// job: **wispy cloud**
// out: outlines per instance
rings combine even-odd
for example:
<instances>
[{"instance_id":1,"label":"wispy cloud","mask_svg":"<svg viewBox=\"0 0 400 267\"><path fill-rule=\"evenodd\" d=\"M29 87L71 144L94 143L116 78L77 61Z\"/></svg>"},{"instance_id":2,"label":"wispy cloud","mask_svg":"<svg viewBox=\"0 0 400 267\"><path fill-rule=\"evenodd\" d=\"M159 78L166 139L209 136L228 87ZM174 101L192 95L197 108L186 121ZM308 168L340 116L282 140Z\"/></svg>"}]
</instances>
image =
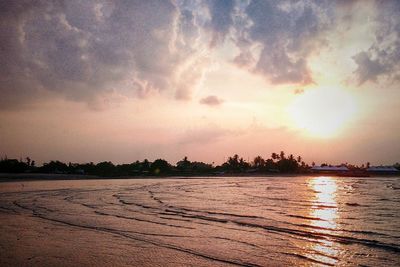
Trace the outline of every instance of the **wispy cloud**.
<instances>
[{"instance_id":1,"label":"wispy cloud","mask_svg":"<svg viewBox=\"0 0 400 267\"><path fill-rule=\"evenodd\" d=\"M303 94L304 93L304 89L300 88L296 88L298 89L295 89L294 94L298 95L299 94Z\"/></svg>"},{"instance_id":2,"label":"wispy cloud","mask_svg":"<svg viewBox=\"0 0 400 267\"><path fill-rule=\"evenodd\" d=\"M221 105L224 101L216 96L212 95L206 97L201 99L200 102L202 104L214 107Z\"/></svg>"},{"instance_id":3,"label":"wispy cloud","mask_svg":"<svg viewBox=\"0 0 400 267\"><path fill-rule=\"evenodd\" d=\"M215 125L209 125L208 127L200 128L189 129L185 131L179 139L179 144L187 145L194 144L199 145L203 145L215 142L224 138L231 135L236 135L237 132L228 129L224 129L219 127Z\"/></svg>"}]
</instances>

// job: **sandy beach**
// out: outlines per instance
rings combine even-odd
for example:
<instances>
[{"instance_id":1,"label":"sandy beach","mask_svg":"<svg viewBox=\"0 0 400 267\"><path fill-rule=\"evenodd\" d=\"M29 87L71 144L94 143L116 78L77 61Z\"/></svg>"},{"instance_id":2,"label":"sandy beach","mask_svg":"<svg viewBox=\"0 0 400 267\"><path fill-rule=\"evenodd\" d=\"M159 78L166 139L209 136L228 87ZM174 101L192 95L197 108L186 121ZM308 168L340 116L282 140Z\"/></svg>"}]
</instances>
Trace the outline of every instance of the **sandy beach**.
<instances>
[{"instance_id":1,"label":"sandy beach","mask_svg":"<svg viewBox=\"0 0 400 267\"><path fill-rule=\"evenodd\" d=\"M81 180L61 181L35 181L5 182L0 184L0 266L227 266L321 266L376 265L394 266L400 264L400 250L398 221L400 201L394 192L400 188L398 178L388 177L382 178L296 177L240 177L242 178L188 179Z\"/></svg>"}]
</instances>

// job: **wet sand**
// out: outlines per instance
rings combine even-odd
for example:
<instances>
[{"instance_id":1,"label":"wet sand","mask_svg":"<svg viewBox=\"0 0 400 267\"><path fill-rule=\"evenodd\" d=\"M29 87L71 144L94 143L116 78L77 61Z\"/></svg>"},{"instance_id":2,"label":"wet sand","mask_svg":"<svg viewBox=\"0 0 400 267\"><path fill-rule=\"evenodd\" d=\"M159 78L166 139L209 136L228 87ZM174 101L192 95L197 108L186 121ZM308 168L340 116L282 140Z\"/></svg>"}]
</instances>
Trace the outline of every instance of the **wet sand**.
<instances>
[{"instance_id":1,"label":"wet sand","mask_svg":"<svg viewBox=\"0 0 400 267\"><path fill-rule=\"evenodd\" d=\"M376 266L400 266L400 231L398 223L400 216L400 178L283 177L247 178L234 178L207 179L172 179L42 181L0 183L0 266L238 266L344 266L353 265Z\"/></svg>"},{"instance_id":2,"label":"wet sand","mask_svg":"<svg viewBox=\"0 0 400 267\"><path fill-rule=\"evenodd\" d=\"M142 241L101 230L86 229L78 226L74 227L55 222L47 222L40 219L28 216L8 215L0 214L1 249L0 266L150 266L188 266L192 264L198 266L210 266L210 261L187 253L182 253L169 249L161 249L157 246ZM212 263L216 265L224 266L224 264Z\"/></svg>"}]
</instances>

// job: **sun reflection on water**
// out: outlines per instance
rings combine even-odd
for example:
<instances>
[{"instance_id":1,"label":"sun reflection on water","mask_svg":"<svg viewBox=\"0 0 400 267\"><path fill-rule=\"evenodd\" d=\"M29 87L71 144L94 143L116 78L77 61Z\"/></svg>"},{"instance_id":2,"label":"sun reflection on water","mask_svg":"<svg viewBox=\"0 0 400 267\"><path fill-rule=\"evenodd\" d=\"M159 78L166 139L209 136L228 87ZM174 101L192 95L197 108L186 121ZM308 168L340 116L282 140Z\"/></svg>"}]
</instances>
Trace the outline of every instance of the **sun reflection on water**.
<instances>
[{"instance_id":1,"label":"sun reflection on water","mask_svg":"<svg viewBox=\"0 0 400 267\"><path fill-rule=\"evenodd\" d=\"M333 177L328 177L322 176L320 177L313 177L308 181L308 185L312 191L312 195L311 199L313 204L310 210L310 217L314 218L314 220L310 220L310 224L315 227L315 231L322 234L336 234L333 232L339 228L336 222L338 218L337 193L337 180ZM339 245L328 238L322 240L318 243L314 244L310 249L308 257L312 258L320 262L333 265L337 263L337 257L340 251Z\"/></svg>"},{"instance_id":2,"label":"sun reflection on water","mask_svg":"<svg viewBox=\"0 0 400 267\"><path fill-rule=\"evenodd\" d=\"M332 229L336 229L337 210L336 194L337 188L336 180L331 177L314 177L309 181L309 185L314 192L313 205L311 209L311 217L318 219L311 222L312 225L318 227Z\"/></svg>"}]
</instances>

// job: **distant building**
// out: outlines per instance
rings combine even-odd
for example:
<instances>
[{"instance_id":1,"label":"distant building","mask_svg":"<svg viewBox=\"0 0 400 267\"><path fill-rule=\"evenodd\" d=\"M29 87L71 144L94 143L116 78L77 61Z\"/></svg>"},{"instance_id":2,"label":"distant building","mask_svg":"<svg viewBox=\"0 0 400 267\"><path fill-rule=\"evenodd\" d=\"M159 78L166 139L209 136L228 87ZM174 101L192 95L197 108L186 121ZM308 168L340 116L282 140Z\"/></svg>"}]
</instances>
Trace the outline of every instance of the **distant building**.
<instances>
[{"instance_id":1,"label":"distant building","mask_svg":"<svg viewBox=\"0 0 400 267\"><path fill-rule=\"evenodd\" d=\"M367 172L377 174L400 174L400 171L394 167L392 166L375 166L367 168Z\"/></svg>"},{"instance_id":2,"label":"distant building","mask_svg":"<svg viewBox=\"0 0 400 267\"><path fill-rule=\"evenodd\" d=\"M347 172L350 170L345 166L315 166L311 168L311 171L315 172L319 172L324 173L324 172L328 173L335 172L335 173L342 172Z\"/></svg>"},{"instance_id":3,"label":"distant building","mask_svg":"<svg viewBox=\"0 0 400 267\"><path fill-rule=\"evenodd\" d=\"M343 165L341 166L316 166L310 169L314 173L320 174L331 175L332 175L348 177L368 177L369 175L368 173L363 170L351 170L347 167Z\"/></svg>"}]
</instances>

